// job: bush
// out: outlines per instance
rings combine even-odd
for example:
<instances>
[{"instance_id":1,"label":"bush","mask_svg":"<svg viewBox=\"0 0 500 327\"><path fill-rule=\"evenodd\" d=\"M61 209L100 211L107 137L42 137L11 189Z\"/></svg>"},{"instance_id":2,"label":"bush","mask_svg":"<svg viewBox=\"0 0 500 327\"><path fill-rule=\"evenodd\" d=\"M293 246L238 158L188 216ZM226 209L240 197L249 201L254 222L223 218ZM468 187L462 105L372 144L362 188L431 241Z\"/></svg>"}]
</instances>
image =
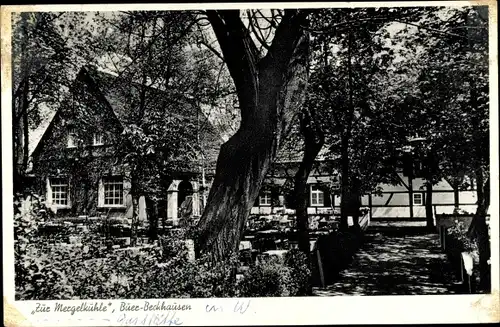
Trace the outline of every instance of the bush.
<instances>
[{"instance_id":1,"label":"bush","mask_svg":"<svg viewBox=\"0 0 500 327\"><path fill-rule=\"evenodd\" d=\"M239 292L238 295L244 297L265 297L270 296L275 297L284 296L288 296L287 284L291 278L289 268L285 266L281 259L273 256L272 256L250 268L239 282L237 287Z\"/></svg>"},{"instance_id":2,"label":"bush","mask_svg":"<svg viewBox=\"0 0 500 327\"><path fill-rule=\"evenodd\" d=\"M461 221L455 220L455 224L447 229L448 235L453 238L457 241L457 250L461 252L472 252L470 253L478 252L478 248L476 242L468 236L468 227Z\"/></svg>"},{"instance_id":3,"label":"bush","mask_svg":"<svg viewBox=\"0 0 500 327\"><path fill-rule=\"evenodd\" d=\"M244 274L242 279L238 283L237 287L238 291L238 296L249 297L263 297L300 296L307 295L309 291L311 272L308 266L306 256L301 252L297 250L292 250L286 253L284 259L274 256L265 259L264 261L253 266Z\"/></svg>"},{"instance_id":4,"label":"bush","mask_svg":"<svg viewBox=\"0 0 500 327\"><path fill-rule=\"evenodd\" d=\"M294 249L287 252L285 256L285 265L290 269L292 278L291 279L288 288L291 296L302 296L309 295L310 291L311 277L311 270L308 263L307 256L302 252L296 249Z\"/></svg>"},{"instance_id":5,"label":"bush","mask_svg":"<svg viewBox=\"0 0 500 327\"><path fill-rule=\"evenodd\" d=\"M86 232L80 231L78 235L80 242L76 244L55 243L39 233L39 227L48 220L42 199L33 198L29 209L17 210L14 218L15 234L15 287L17 300L113 299L164 298L258 296L286 296L305 295L309 287L310 272L305 255L298 251L292 250L283 259L273 258L251 268L240 282L236 283L236 269L238 262L236 255L225 261L214 264L204 257L193 260L189 258L185 240L189 232L174 232L169 235L160 237L157 243L144 247L115 250L107 247L106 241L95 232L99 225L90 226ZM25 203L21 201L19 208Z\"/></svg>"},{"instance_id":6,"label":"bush","mask_svg":"<svg viewBox=\"0 0 500 327\"><path fill-rule=\"evenodd\" d=\"M47 219L42 199L34 197L29 201L17 201L16 213L14 218L15 248L15 278L16 300L94 299L196 297L229 297L235 295L235 286L233 268L235 264L235 258L211 266L205 257L190 262L185 242L185 234L181 232L162 237L157 244L149 247L121 250L108 249L104 241L97 233L98 225L90 226L89 230L78 234L81 244L55 244L39 233L39 228ZM30 209L25 205L31 203Z\"/></svg>"},{"instance_id":7,"label":"bush","mask_svg":"<svg viewBox=\"0 0 500 327\"><path fill-rule=\"evenodd\" d=\"M453 266L457 277L461 276L462 264L461 252L467 252L471 254L473 259L473 267L471 283L474 285L478 284L479 272L479 250L476 241L468 236L468 228L462 221L455 220L455 224L447 229L446 238L446 249L445 251L449 260ZM464 284L464 288L468 290L468 285ZM476 286L472 286L473 289Z\"/></svg>"}]
</instances>

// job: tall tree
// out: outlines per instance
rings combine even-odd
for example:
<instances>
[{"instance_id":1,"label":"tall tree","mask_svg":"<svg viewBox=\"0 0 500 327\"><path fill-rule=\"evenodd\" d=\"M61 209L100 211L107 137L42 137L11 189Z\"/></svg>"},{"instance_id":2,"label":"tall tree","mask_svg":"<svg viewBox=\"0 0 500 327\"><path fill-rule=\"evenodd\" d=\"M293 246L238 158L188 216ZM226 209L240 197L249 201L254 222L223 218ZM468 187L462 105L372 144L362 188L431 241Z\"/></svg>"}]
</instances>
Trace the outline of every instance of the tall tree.
<instances>
[{"instance_id":1,"label":"tall tree","mask_svg":"<svg viewBox=\"0 0 500 327\"><path fill-rule=\"evenodd\" d=\"M488 289L490 278L488 262L490 255L490 248L486 216L489 205L489 93L488 78L489 74L488 47L488 7L467 7L449 8L428 16L427 23L433 29L428 33L416 33L410 36L422 50L413 68L419 72L415 85L417 90L407 117L407 129L426 139L421 147L421 155L426 158L424 167L427 192L426 207L428 225L432 227L433 220L432 203L432 185L443 178L450 179L455 190L455 205L458 206L458 192L465 175L472 176L476 180L477 202L478 206L469 231L471 237L477 241L480 254L481 288ZM433 33L436 29L441 33Z\"/></svg>"},{"instance_id":2,"label":"tall tree","mask_svg":"<svg viewBox=\"0 0 500 327\"><path fill-rule=\"evenodd\" d=\"M82 23L84 15L77 13L31 12L22 12L13 15L12 20L13 27L12 54L13 78L12 85L13 137L14 183L15 190L22 190L23 184L23 177L28 166L30 130L36 128L44 118L44 107L49 107L57 105L65 93L65 87L69 86L71 78L68 77L78 61L75 55L76 49L72 47L72 40L77 36L82 40L86 38L88 34L79 32L75 27Z\"/></svg>"},{"instance_id":3,"label":"tall tree","mask_svg":"<svg viewBox=\"0 0 500 327\"><path fill-rule=\"evenodd\" d=\"M352 216L354 224L358 226L362 195L372 192L377 184L383 182L392 182L393 171L389 162L393 157L401 129L396 122L399 117L394 111L397 102L391 100L391 96L401 91L387 85L389 80L399 78L397 73L393 73L394 67L395 50L387 43L390 34L383 27L397 18L415 16L413 12L404 10L392 12L377 8L324 10L318 20L317 25L324 26L324 21L336 21L335 28L328 26L322 30L316 29L314 65L306 105L311 110L319 111L326 135L326 147L329 158L335 162L334 168L341 173L341 212L340 229L348 228L348 216Z\"/></svg>"},{"instance_id":4,"label":"tall tree","mask_svg":"<svg viewBox=\"0 0 500 327\"><path fill-rule=\"evenodd\" d=\"M283 136L289 128L292 119L300 108L307 81L308 36L303 27L307 22L308 11L288 9L271 13L277 18L269 21L269 26L275 26L272 43L266 47L267 53L263 55L255 43L249 26L244 25L238 10L223 10L207 11L206 15L214 31L224 58L236 88L241 114L241 123L238 130L221 148L217 164L216 173L209 195L207 205L198 225L199 231L197 249L199 253L207 253L215 260L222 260L232 253L237 251L239 242L250 210L257 196L266 173L275 156Z\"/></svg>"},{"instance_id":5,"label":"tall tree","mask_svg":"<svg viewBox=\"0 0 500 327\"><path fill-rule=\"evenodd\" d=\"M105 65L117 75L109 86L121 90L122 95L128 98L129 109L132 113L126 121L117 155L124 158L124 162L130 169L131 194L133 201L133 226L137 226L139 197L144 196L152 201L154 207L160 199L157 194L166 194L166 189L176 173L186 171L203 156L203 148L200 144L199 134L206 132L207 123L200 124L202 103L210 103L219 95L225 92L216 81L221 76L220 61L210 50L193 47L196 22L195 13L187 11L146 11L148 12L104 13L97 13L96 17L101 33L95 42L101 65ZM156 233L157 219L151 216L150 227L150 235L154 238Z\"/></svg>"}]
</instances>

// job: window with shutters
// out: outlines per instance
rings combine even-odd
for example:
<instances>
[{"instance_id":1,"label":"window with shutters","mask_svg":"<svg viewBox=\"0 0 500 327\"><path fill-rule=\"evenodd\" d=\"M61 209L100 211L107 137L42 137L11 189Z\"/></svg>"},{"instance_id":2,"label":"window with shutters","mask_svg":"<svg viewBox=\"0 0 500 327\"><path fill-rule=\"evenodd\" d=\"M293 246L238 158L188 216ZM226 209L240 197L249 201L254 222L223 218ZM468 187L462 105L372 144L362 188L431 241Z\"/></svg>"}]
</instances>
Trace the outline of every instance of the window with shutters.
<instances>
[{"instance_id":1,"label":"window with shutters","mask_svg":"<svg viewBox=\"0 0 500 327\"><path fill-rule=\"evenodd\" d=\"M264 190L262 191L261 192L259 198L259 205L262 206L271 206L272 202L271 190Z\"/></svg>"},{"instance_id":2,"label":"window with shutters","mask_svg":"<svg viewBox=\"0 0 500 327\"><path fill-rule=\"evenodd\" d=\"M313 184L312 186L311 184L310 197L310 202L311 206L324 206L325 204L325 195L323 191L318 186Z\"/></svg>"}]
</instances>

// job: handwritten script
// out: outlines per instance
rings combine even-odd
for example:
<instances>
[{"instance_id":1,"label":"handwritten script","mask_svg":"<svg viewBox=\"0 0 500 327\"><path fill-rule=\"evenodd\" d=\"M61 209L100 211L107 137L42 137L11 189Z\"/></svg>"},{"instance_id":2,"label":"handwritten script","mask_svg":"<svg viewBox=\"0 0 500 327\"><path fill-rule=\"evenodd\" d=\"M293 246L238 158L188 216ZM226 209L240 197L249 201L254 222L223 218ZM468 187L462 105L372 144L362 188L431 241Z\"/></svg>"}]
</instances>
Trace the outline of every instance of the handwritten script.
<instances>
[{"instance_id":1,"label":"handwritten script","mask_svg":"<svg viewBox=\"0 0 500 327\"><path fill-rule=\"evenodd\" d=\"M249 300L237 300L234 305L229 308L234 313L245 314L249 308L250 306L251 301ZM218 312L222 313L226 311L223 305L206 304L205 309L206 313L214 313Z\"/></svg>"},{"instance_id":2,"label":"handwritten script","mask_svg":"<svg viewBox=\"0 0 500 327\"><path fill-rule=\"evenodd\" d=\"M123 326L180 326L184 323L186 316L190 311L193 314L219 314L242 315L248 312L252 301L244 299L233 300L235 301L217 301L209 300L210 302L198 307L194 310L191 304L177 303L173 301L165 300L147 300L141 301L137 300L127 301L85 301L74 304L70 304L61 301L49 302L36 302L30 314L36 316L36 320L44 324L49 323L76 321L98 321L111 323Z\"/></svg>"}]
</instances>

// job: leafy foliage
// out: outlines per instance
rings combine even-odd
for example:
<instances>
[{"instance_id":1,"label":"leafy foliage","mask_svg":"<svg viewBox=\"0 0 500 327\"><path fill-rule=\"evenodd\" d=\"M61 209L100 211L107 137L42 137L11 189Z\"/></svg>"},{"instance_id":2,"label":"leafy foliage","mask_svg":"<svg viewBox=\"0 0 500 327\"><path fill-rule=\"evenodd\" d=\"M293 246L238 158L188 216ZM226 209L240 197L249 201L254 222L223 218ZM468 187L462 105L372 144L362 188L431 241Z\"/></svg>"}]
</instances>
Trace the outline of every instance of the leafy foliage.
<instances>
[{"instance_id":1,"label":"leafy foliage","mask_svg":"<svg viewBox=\"0 0 500 327\"><path fill-rule=\"evenodd\" d=\"M81 29L75 29L75 26L81 24L85 13L24 12L12 14L12 24L13 28L12 39L12 119L14 130L14 135L13 139L14 151L13 161L16 168L14 172L14 187L16 191L22 190L25 175L29 165L30 134L45 120L50 116L50 112L61 100L65 95L77 65L82 62L80 57L77 53L77 43L85 44L87 33Z\"/></svg>"},{"instance_id":2,"label":"leafy foliage","mask_svg":"<svg viewBox=\"0 0 500 327\"><path fill-rule=\"evenodd\" d=\"M307 295L308 286L310 282L310 277L311 273L305 255L301 252L297 250L291 250L282 258L274 256L270 256L249 269L238 283L238 295L244 297L252 297L271 296L275 297L284 296L302 296Z\"/></svg>"},{"instance_id":3,"label":"leafy foliage","mask_svg":"<svg viewBox=\"0 0 500 327\"><path fill-rule=\"evenodd\" d=\"M396 109L399 103L392 98L402 90L398 87L388 87L389 81L402 78L401 74L395 73L395 67L398 57L394 46L390 44L391 36L386 27L396 18L415 15L413 11L398 10L394 12L379 8L365 8L353 10L323 10L312 25L325 25L315 27L329 32L319 34L315 39L313 47L313 65L306 105L307 110L316 112L326 137L327 156L335 162L334 168L344 174L342 189L360 195L373 191L377 184L384 182L393 183L393 163L402 139L401 117ZM329 27L330 21L336 21L336 28Z\"/></svg>"},{"instance_id":4,"label":"leafy foliage","mask_svg":"<svg viewBox=\"0 0 500 327\"><path fill-rule=\"evenodd\" d=\"M76 244L66 244L61 241L51 242L39 233L39 227L45 222L50 221L42 201L34 196L30 201L18 201L20 210L15 214L15 276L16 298L20 300L75 299L114 299L212 297L251 296L255 290L255 283L270 285L279 285L279 291L271 291L270 295L279 296L302 295L310 273L303 256L299 253L291 252L284 261L255 266L237 287L234 280L235 268L238 264L236 256L215 264L206 257L189 259L185 241L188 231L177 233L160 238L159 242L146 247L117 250L109 249L94 229L78 233L80 242Z\"/></svg>"},{"instance_id":5,"label":"leafy foliage","mask_svg":"<svg viewBox=\"0 0 500 327\"><path fill-rule=\"evenodd\" d=\"M18 104L24 91L28 93L28 102L27 107L31 125L38 125L43 114L38 108L39 104L50 105L56 105L64 94L62 86L68 87L71 80L68 76L72 76L77 65L82 63L75 51L73 40L78 39L83 42L86 36L85 30L74 28L83 22L85 13L26 12L13 15L13 38L12 42L13 62L13 107L16 113L13 119L19 119L22 113Z\"/></svg>"},{"instance_id":6,"label":"leafy foliage","mask_svg":"<svg viewBox=\"0 0 500 327\"><path fill-rule=\"evenodd\" d=\"M450 32L445 35L424 35L416 33L406 35L406 42L418 43L423 50L412 61L412 69L418 72L415 82L415 92L410 100L405 127L409 132L426 138L425 143L420 149L421 155L429 157L426 167L428 177L433 183L444 177L452 176L456 178L476 174L477 165L487 168L489 160L488 59L488 40L487 23L481 16L482 7L460 7L446 10L439 16L428 17L429 22L442 25ZM460 184L460 178L453 183Z\"/></svg>"},{"instance_id":7,"label":"leafy foliage","mask_svg":"<svg viewBox=\"0 0 500 327\"><path fill-rule=\"evenodd\" d=\"M459 249L458 247L457 251L468 252L475 252L477 255L478 249L477 244L475 240L471 239L468 235L468 226L464 225L463 221L455 220L453 226L447 229L447 233L458 241Z\"/></svg>"}]
</instances>

